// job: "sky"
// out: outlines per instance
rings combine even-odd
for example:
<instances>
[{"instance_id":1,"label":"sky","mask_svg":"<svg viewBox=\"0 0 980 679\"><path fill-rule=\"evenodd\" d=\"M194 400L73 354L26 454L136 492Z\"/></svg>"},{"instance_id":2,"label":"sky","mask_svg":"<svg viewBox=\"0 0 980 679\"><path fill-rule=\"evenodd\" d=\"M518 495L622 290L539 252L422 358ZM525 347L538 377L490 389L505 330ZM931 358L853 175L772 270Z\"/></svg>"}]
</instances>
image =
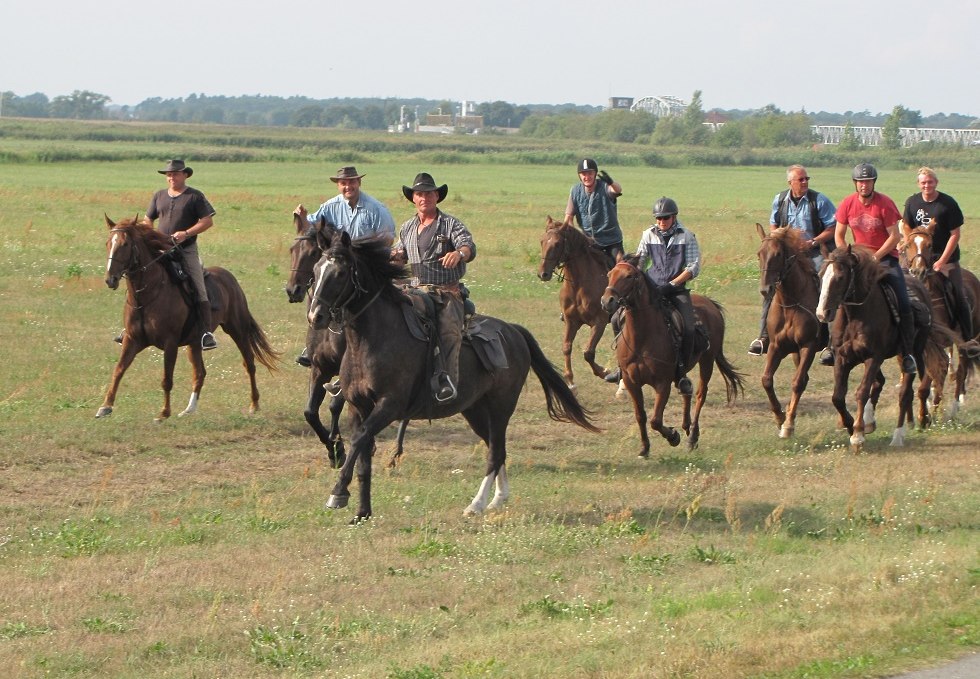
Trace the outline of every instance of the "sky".
<instances>
[{"instance_id":1,"label":"sky","mask_svg":"<svg viewBox=\"0 0 980 679\"><path fill-rule=\"evenodd\" d=\"M51 98L83 89L108 96L115 105L135 105L150 97L179 98L190 95L420 98L437 100L547 104L606 105L610 97L674 96L688 102L699 89L704 109L757 109L771 104L784 111L890 113L897 104L926 116L941 113L980 116L980 94L975 73L980 61L980 3L960 0L831 0L803 3L768 0L682 0L671 4L650 0L513 0L445 2L298 0L201 0L161 3L139 0L100 0L90 3L65 0L13 0L0 10L0 89L23 97L39 91Z\"/></svg>"}]
</instances>

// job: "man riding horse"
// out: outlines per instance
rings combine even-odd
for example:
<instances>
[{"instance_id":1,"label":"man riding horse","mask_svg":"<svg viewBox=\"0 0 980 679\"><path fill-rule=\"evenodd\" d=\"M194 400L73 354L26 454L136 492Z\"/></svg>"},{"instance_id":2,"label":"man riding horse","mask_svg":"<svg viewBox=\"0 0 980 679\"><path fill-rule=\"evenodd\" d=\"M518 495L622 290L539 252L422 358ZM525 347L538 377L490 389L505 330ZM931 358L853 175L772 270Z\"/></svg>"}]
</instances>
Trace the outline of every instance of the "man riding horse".
<instances>
[{"instance_id":1,"label":"man riding horse","mask_svg":"<svg viewBox=\"0 0 980 679\"><path fill-rule=\"evenodd\" d=\"M411 286L423 289L431 295L438 309L439 344L436 373L436 399L441 402L456 399L459 380L459 355L465 318L463 289L461 280L466 270L466 263L472 261L476 254L476 248L471 234L465 225L456 218L438 209L437 204L444 200L448 192L446 183L437 187L431 175L423 172L416 176L412 186L402 186L404 197L416 205L417 213L402 225L400 231L400 247L393 250L393 259L406 258L411 265L413 276Z\"/></svg>"},{"instance_id":2,"label":"man riding horse","mask_svg":"<svg viewBox=\"0 0 980 679\"><path fill-rule=\"evenodd\" d=\"M636 253L640 258L640 268L646 269L646 275L663 300L670 302L680 313L682 320L680 331L681 338L680 351L676 352L677 358L676 385L681 394L690 396L693 392L692 384L684 369L693 355L696 318L686 283L696 277L700 270L700 250L694 233L683 226L677 217L679 211L677 203L671 198L664 196L657 200L652 209L657 223L643 232ZM618 367L603 379L609 382L619 382L622 372ZM614 328L619 325L614 318Z\"/></svg>"}]
</instances>

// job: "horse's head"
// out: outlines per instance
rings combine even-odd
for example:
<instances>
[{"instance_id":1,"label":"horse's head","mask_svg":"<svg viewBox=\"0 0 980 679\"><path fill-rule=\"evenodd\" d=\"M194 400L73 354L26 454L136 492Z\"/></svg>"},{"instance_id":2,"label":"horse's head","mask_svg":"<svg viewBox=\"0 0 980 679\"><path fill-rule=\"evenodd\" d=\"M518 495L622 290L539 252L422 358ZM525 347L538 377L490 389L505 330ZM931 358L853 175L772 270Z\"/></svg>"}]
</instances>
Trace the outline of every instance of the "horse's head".
<instances>
[{"instance_id":1,"label":"horse's head","mask_svg":"<svg viewBox=\"0 0 980 679\"><path fill-rule=\"evenodd\" d=\"M902 221L903 238L899 245L900 252L910 273L922 280L931 269L934 261L933 245L933 229L929 227L910 228Z\"/></svg>"},{"instance_id":2,"label":"horse's head","mask_svg":"<svg viewBox=\"0 0 980 679\"><path fill-rule=\"evenodd\" d=\"M646 303L647 286L645 275L638 266L638 258L634 255L627 255L619 260L615 266L608 272L608 284L600 300L603 310L611 314L621 307L630 307L640 303Z\"/></svg>"},{"instance_id":3,"label":"horse's head","mask_svg":"<svg viewBox=\"0 0 980 679\"><path fill-rule=\"evenodd\" d=\"M872 252L866 247L849 245L845 248L837 248L825 261L820 273L820 294L816 310L816 317L822 322L832 322L838 308L845 303L862 304L872 287L886 272L883 266L872 257Z\"/></svg>"},{"instance_id":4,"label":"horse's head","mask_svg":"<svg viewBox=\"0 0 980 679\"><path fill-rule=\"evenodd\" d=\"M290 275L285 289L290 304L302 301L312 281L314 266L328 247L336 231L335 227L322 217L316 224L311 225L298 214L293 214L293 220L297 235L290 249L291 265Z\"/></svg>"},{"instance_id":5,"label":"horse's head","mask_svg":"<svg viewBox=\"0 0 980 679\"><path fill-rule=\"evenodd\" d=\"M321 326L331 319L341 317L344 311L351 311L356 314L386 289L394 291L393 281L406 276L405 266L391 260L391 248L385 239L365 239L352 242L347 232L339 232L314 268L311 307L307 318L312 326Z\"/></svg>"},{"instance_id":6,"label":"horse's head","mask_svg":"<svg viewBox=\"0 0 980 679\"><path fill-rule=\"evenodd\" d=\"M551 280L555 269L563 263L567 255L567 248L564 229L562 223L555 221L549 214L546 224L546 230L541 240L541 261L538 273L539 279L546 282Z\"/></svg>"},{"instance_id":7,"label":"horse's head","mask_svg":"<svg viewBox=\"0 0 980 679\"><path fill-rule=\"evenodd\" d=\"M760 272L759 287L761 293L766 294L772 290L785 279L792 267L802 259L800 255L804 246L804 241L799 230L788 227L777 228L767 234L758 222L756 226L761 238L761 244L757 254Z\"/></svg>"},{"instance_id":8,"label":"horse's head","mask_svg":"<svg viewBox=\"0 0 980 679\"><path fill-rule=\"evenodd\" d=\"M105 214L105 222L109 231L109 236L106 244L107 260L105 282L108 287L113 290L117 289L122 276L138 265L138 253L134 246L138 221L138 216L131 219L127 218L116 224Z\"/></svg>"}]
</instances>

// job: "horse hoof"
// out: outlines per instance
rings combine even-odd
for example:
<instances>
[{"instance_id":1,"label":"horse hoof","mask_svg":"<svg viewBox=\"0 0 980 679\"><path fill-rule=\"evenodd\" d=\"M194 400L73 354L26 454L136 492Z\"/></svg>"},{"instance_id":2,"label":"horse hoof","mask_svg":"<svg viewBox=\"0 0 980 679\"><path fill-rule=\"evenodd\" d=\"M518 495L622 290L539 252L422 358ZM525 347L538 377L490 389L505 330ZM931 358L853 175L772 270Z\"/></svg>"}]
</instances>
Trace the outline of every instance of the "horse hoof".
<instances>
[{"instance_id":1,"label":"horse hoof","mask_svg":"<svg viewBox=\"0 0 980 679\"><path fill-rule=\"evenodd\" d=\"M107 417L112 414L113 408L104 406L100 407L95 416L98 420L99 419Z\"/></svg>"},{"instance_id":2,"label":"horse hoof","mask_svg":"<svg viewBox=\"0 0 980 679\"><path fill-rule=\"evenodd\" d=\"M794 427L784 426L780 428L779 435L779 439L787 439L791 438L794 434Z\"/></svg>"},{"instance_id":3,"label":"horse hoof","mask_svg":"<svg viewBox=\"0 0 980 679\"><path fill-rule=\"evenodd\" d=\"M329 496L325 506L328 509L339 509L344 508L348 505L349 499L349 495L337 495L333 494Z\"/></svg>"},{"instance_id":4,"label":"horse hoof","mask_svg":"<svg viewBox=\"0 0 980 679\"><path fill-rule=\"evenodd\" d=\"M680 433L676 430L671 430L671 433L666 437L668 442L671 447L675 447L679 445L681 438Z\"/></svg>"},{"instance_id":5,"label":"horse hoof","mask_svg":"<svg viewBox=\"0 0 980 679\"><path fill-rule=\"evenodd\" d=\"M475 505L471 504L463 510L463 517L473 517L481 515L484 512L481 508Z\"/></svg>"},{"instance_id":6,"label":"horse hoof","mask_svg":"<svg viewBox=\"0 0 980 679\"><path fill-rule=\"evenodd\" d=\"M628 393L625 387L625 383L621 380L618 388L615 394L615 398L618 400L622 400L625 399Z\"/></svg>"}]
</instances>

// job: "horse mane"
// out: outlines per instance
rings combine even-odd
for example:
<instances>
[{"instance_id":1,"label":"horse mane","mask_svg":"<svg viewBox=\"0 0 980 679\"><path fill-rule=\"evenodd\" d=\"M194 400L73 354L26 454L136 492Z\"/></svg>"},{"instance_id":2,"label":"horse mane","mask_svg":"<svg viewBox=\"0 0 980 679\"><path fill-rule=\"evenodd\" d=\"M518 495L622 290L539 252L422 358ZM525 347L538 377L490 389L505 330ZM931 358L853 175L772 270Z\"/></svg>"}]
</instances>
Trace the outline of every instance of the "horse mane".
<instances>
[{"instance_id":1,"label":"horse mane","mask_svg":"<svg viewBox=\"0 0 980 679\"><path fill-rule=\"evenodd\" d=\"M603 269L608 268L606 255L598 245L595 240L574 226L570 224L568 225L561 225L557 228L562 231L566 237L570 239L571 245L578 248L587 255L602 265Z\"/></svg>"},{"instance_id":2,"label":"horse mane","mask_svg":"<svg viewBox=\"0 0 980 679\"><path fill-rule=\"evenodd\" d=\"M853 256L856 261L856 279L871 282L877 282L888 275L888 271L882 263L873 259L874 249L868 246L857 244L837 249L828 256L828 262L836 262L847 256Z\"/></svg>"},{"instance_id":3,"label":"horse mane","mask_svg":"<svg viewBox=\"0 0 980 679\"><path fill-rule=\"evenodd\" d=\"M159 251L167 251L175 246L170 236L166 235L154 228L148 220L135 218L125 218L116 223L113 228L124 230L127 234L144 241L151 249Z\"/></svg>"},{"instance_id":4,"label":"horse mane","mask_svg":"<svg viewBox=\"0 0 980 679\"><path fill-rule=\"evenodd\" d=\"M405 278L409 275L406 266L391 261L391 248L384 240L377 238L370 238L351 241L347 232L340 232L340 238L334 238L326 255L331 257L348 256L354 260L358 283L371 294L390 286L394 292L395 288L391 285L396 279Z\"/></svg>"},{"instance_id":5,"label":"horse mane","mask_svg":"<svg viewBox=\"0 0 980 679\"><path fill-rule=\"evenodd\" d=\"M781 227L771 231L770 237L779 244L787 249L791 252L804 255L805 245L805 239L802 231L798 229L790 227ZM796 260L807 274L816 274L816 270L809 256L801 256Z\"/></svg>"}]
</instances>

